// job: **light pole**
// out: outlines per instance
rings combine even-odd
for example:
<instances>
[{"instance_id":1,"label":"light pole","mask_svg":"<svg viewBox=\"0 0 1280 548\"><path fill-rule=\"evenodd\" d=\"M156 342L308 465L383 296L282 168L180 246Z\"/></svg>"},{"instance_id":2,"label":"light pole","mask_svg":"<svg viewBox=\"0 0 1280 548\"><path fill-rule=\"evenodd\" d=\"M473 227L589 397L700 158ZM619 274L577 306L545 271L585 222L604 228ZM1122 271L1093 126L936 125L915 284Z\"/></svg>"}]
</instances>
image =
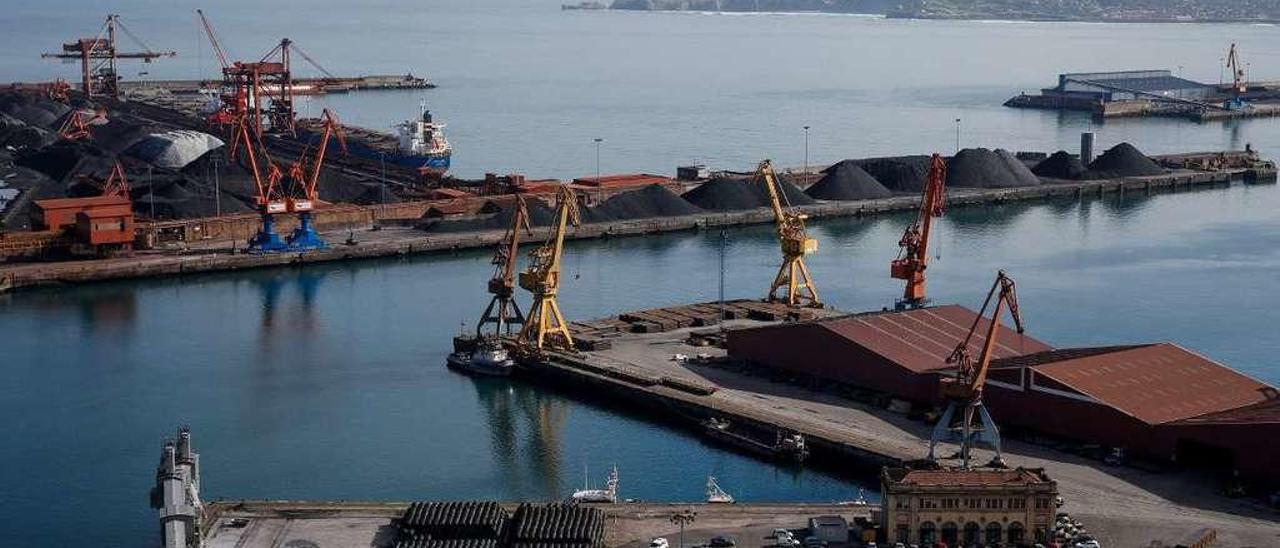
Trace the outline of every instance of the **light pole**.
<instances>
[{"instance_id":1,"label":"light pole","mask_svg":"<svg viewBox=\"0 0 1280 548\"><path fill-rule=\"evenodd\" d=\"M804 134L804 170L806 178L807 179L809 172L809 134L810 126L808 125L803 126Z\"/></svg>"},{"instance_id":2,"label":"light pole","mask_svg":"<svg viewBox=\"0 0 1280 548\"><path fill-rule=\"evenodd\" d=\"M598 137L593 139L595 144L596 166L595 173L596 171L596 183L599 184L601 176L600 159L600 154L601 144L603 141L603 139Z\"/></svg>"},{"instance_id":3,"label":"light pole","mask_svg":"<svg viewBox=\"0 0 1280 548\"><path fill-rule=\"evenodd\" d=\"M379 153L380 159L381 172L380 185L380 214L385 217L386 191L386 175L385 154L381 152Z\"/></svg>"},{"instance_id":4,"label":"light pole","mask_svg":"<svg viewBox=\"0 0 1280 548\"><path fill-rule=\"evenodd\" d=\"M155 219L154 194L155 190L152 178L152 168L149 164L147 174L147 184L149 192L150 212L150 217L153 223Z\"/></svg>"},{"instance_id":5,"label":"light pole","mask_svg":"<svg viewBox=\"0 0 1280 548\"><path fill-rule=\"evenodd\" d=\"M1220 58L1220 73L1219 86L1221 87L1225 82L1225 73L1226 63L1225 58Z\"/></svg>"},{"instance_id":6,"label":"light pole","mask_svg":"<svg viewBox=\"0 0 1280 548\"><path fill-rule=\"evenodd\" d=\"M679 538L679 548L684 548L684 530L686 525L696 521L696 513L686 509L671 516L670 521L674 524L678 525L680 529Z\"/></svg>"},{"instance_id":7,"label":"light pole","mask_svg":"<svg viewBox=\"0 0 1280 548\"><path fill-rule=\"evenodd\" d=\"M955 141L955 149L957 153L960 151L961 131L961 118L956 118L955 121L956 126Z\"/></svg>"},{"instance_id":8,"label":"light pole","mask_svg":"<svg viewBox=\"0 0 1280 548\"><path fill-rule=\"evenodd\" d=\"M720 319L719 317L720 330L723 332L726 328L724 324L725 319L725 268L727 245L727 234L723 229L719 235L719 265L720 269L719 276L719 289L718 294L720 309Z\"/></svg>"},{"instance_id":9,"label":"light pole","mask_svg":"<svg viewBox=\"0 0 1280 548\"><path fill-rule=\"evenodd\" d=\"M221 205L220 186L219 171L218 173L219 159L216 157L212 158L214 180L215 192L215 205L216 217L221 217Z\"/></svg>"}]
</instances>

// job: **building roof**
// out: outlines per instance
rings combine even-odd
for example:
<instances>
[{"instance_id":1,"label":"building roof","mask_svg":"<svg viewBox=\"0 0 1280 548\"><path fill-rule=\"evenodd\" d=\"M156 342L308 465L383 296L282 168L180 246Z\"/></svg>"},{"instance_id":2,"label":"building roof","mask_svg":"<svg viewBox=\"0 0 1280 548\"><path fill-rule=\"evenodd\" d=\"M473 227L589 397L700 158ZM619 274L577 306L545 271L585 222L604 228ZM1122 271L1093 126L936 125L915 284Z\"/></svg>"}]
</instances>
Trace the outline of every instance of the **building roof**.
<instances>
[{"instance_id":1,"label":"building roof","mask_svg":"<svg viewBox=\"0 0 1280 548\"><path fill-rule=\"evenodd\" d=\"M72 208L79 208L130 205L130 201L123 197L112 195L99 195L101 196L70 198L58 198L39 200L35 201L36 205L44 210Z\"/></svg>"},{"instance_id":2,"label":"building roof","mask_svg":"<svg viewBox=\"0 0 1280 548\"><path fill-rule=\"evenodd\" d=\"M1024 486L1042 484L1051 482L1041 469L1028 469L1019 467L1011 469L972 469L968 470L948 468L929 470L899 469L890 469L886 472L890 480L897 484L921 487L977 487Z\"/></svg>"},{"instance_id":3,"label":"building roof","mask_svg":"<svg viewBox=\"0 0 1280 548\"><path fill-rule=\"evenodd\" d=\"M1257 404L1230 410L1182 420L1174 423L1180 425L1200 425L1255 424L1280 424L1280 395L1273 392L1270 400Z\"/></svg>"},{"instance_id":4,"label":"building roof","mask_svg":"<svg viewBox=\"0 0 1280 548\"><path fill-rule=\"evenodd\" d=\"M606 175L598 177L592 176L577 178L572 181L572 183L585 186L598 187L617 187L646 186L652 184L661 184L673 182L671 178L659 175L647 174L628 174Z\"/></svg>"},{"instance_id":5,"label":"building roof","mask_svg":"<svg viewBox=\"0 0 1280 548\"><path fill-rule=\"evenodd\" d=\"M928 372L949 368L946 360L968 333L977 313L960 305L947 305L914 310L873 313L839 317L818 322L822 327L914 372ZM997 359L1050 350L1050 346L1027 335L1018 333L1002 322L993 353ZM971 354L976 357L980 354L990 320L981 321L970 344Z\"/></svg>"},{"instance_id":6,"label":"building roof","mask_svg":"<svg viewBox=\"0 0 1280 548\"><path fill-rule=\"evenodd\" d=\"M991 369L1020 368L1030 367L1043 364L1086 357L1136 348L1149 345L1142 344L1138 345L1124 345L1093 347L1064 348L1012 357L995 359L991 364Z\"/></svg>"},{"instance_id":7,"label":"building roof","mask_svg":"<svg viewBox=\"0 0 1280 548\"><path fill-rule=\"evenodd\" d=\"M1275 399L1276 389L1220 364L1171 343L1160 343L1074 357L1033 365L1034 371L1102 403L1149 424L1161 424L1236 409Z\"/></svg>"},{"instance_id":8,"label":"building roof","mask_svg":"<svg viewBox=\"0 0 1280 548\"><path fill-rule=\"evenodd\" d=\"M1138 91L1150 93L1157 93L1167 91L1201 89L1209 86L1203 84L1174 76L1158 76L1156 77L1145 77L1113 78L1089 80L1071 80L1080 84L1089 85L1095 83L1120 89Z\"/></svg>"}]
</instances>

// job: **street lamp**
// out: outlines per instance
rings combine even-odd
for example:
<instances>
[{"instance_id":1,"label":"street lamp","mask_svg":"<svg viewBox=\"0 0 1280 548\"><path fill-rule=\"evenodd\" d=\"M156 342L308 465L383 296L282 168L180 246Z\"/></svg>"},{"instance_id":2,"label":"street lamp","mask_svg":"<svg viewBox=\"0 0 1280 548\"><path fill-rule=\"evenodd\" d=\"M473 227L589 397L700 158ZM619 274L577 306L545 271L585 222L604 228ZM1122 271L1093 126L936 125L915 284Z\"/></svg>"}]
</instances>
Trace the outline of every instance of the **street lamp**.
<instances>
[{"instance_id":1,"label":"street lamp","mask_svg":"<svg viewBox=\"0 0 1280 548\"><path fill-rule=\"evenodd\" d=\"M679 540L679 548L684 548L684 532L685 526L696 521L696 513L686 509L671 516L670 521L680 527Z\"/></svg>"},{"instance_id":2,"label":"street lamp","mask_svg":"<svg viewBox=\"0 0 1280 548\"><path fill-rule=\"evenodd\" d=\"M809 172L809 134L810 126L808 125L803 126L804 134L804 171L806 179L807 179Z\"/></svg>"},{"instance_id":3,"label":"street lamp","mask_svg":"<svg viewBox=\"0 0 1280 548\"><path fill-rule=\"evenodd\" d=\"M960 150L961 132L961 118L956 118L955 121L956 126L955 141L955 149L958 155Z\"/></svg>"},{"instance_id":4,"label":"street lamp","mask_svg":"<svg viewBox=\"0 0 1280 548\"><path fill-rule=\"evenodd\" d=\"M218 168L219 164L219 159L213 156L212 161L213 172L215 191L215 217L221 217L221 206L220 183Z\"/></svg>"},{"instance_id":5,"label":"street lamp","mask_svg":"<svg viewBox=\"0 0 1280 548\"><path fill-rule=\"evenodd\" d=\"M600 148L604 138L597 138L599 137L593 139L595 144L596 166L595 173L596 171L596 183L599 184L601 176L600 161Z\"/></svg>"}]
</instances>

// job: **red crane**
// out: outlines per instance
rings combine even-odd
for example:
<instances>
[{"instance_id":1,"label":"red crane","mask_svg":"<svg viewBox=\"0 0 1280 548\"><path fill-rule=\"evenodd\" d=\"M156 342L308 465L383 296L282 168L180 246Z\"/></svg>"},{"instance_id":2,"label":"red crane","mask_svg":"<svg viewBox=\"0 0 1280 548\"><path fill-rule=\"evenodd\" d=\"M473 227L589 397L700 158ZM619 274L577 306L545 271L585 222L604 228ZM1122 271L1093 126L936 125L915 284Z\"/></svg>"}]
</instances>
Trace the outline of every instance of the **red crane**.
<instances>
[{"instance_id":1,"label":"red crane","mask_svg":"<svg viewBox=\"0 0 1280 548\"><path fill-rule=\"evenodd\" d=\"M67 117L59 129L58 133L61 138L72 141L83 141L88 140L93 137L88 126L94 122L105 118L105 111L99 110L91 114L81 110L73 110Z\"/></svg>"},{"instance_id":2,"label":"red crane","mask_svg":"<svg viewBox=\"0 0 1280 548\"><path fill-rule=\"evenodd\" d=\"M235 131L236 120L243 115L249 115L253 132L260 137L264 129L264 120L272 130L293 134L294 130L293 86L290 63L290 49L292 42L285 38L257 62L229 61L208 19L201 10L196 10L203 28L222 67L223 81L220 97L221 108L207 119L210 125L225 128L228 132Z\"/></svg>"},{"instance_id":3,"label":"red crane","mask_svg":"<svg viewBox=\"0 0 1280 548\"><path fill-rule=\"evenodd\" d=\"M314 229L311 213L319 199L317 190L318 180L322 169L329 143L332 137L336 137L343 153L348 153L343 128L336 115L328 109L324 109L321 116L321 122L323 126L322 134L309 173L306 168L306 151L301 155L298 160L290 169L290 176L294 185L292 194L287 201L288 211L299 213L300 223L298 227L289 239L289 245L298 250L321 249L327 246Z\"/></svg>"},{"instance_id":4,"label":"red crane","mask_svg":"<svg viewBox=\"0 0 1280 548\"><path fill-rule=\"evenodd\" d=\"M923 190L917 219L906 229L899 243L900 249L899 257L891 262L891 277L906 281L903 298L895 304L898 310L919 308L927 304L925 285L925 271L927 267L929 242L934 217L942 216L944 209L946 170L945 160L938 154L933 154L925 186Z\"/></svg>"},{"instance_id":5,"label":"red crane","mask_svg":"<svg viewBox=\"0 0 1280 548\"><path fill-rule=\"evenodd\" d=\"M150 49L121 22L118 15L110 14L96 37L90 38L83 38L71 43L65 43L60 53L43 53L41 57L68 60L80 59L81 67L82 91L88 97L104 96L119 99L119 78L117 66L120 59L137 59L149 63L156 59L176 56L176 52L157 52ZM118 52L116 38L117 30L123 32L146 51L138 52Z\"/></svg>"},{"instance_id":6,"label":"red crane","mask_svg":"<svg viewBox=\"0 0 1280 548\"><path fill-rule=\"evenodd\" d=\"M965 469L969 468L972 448L981 445L993 448L996 454L991 464L998 466L1002 465L999 431L981 401L1000 327L1000 319L1003 309L1007 307L1015 323L1017 333L1024 333L1024 328L1018 306L1015 283L1002 269L997 275L980 311L975 317L966 337L953 351L946 362L956 366L955 377L941 379L941 394L947 402L947 407L934 429L930 440L929 459L935 461L934 450L939 441L952 441L961 445L960 455ZM990 317L980 356L975 363L969 352L970 343L994 298L995 304Z\"/></svg>"},{"instance_id":7,"label":"red crane","mask_svg":"<svg viewBox=\"0 0 1280 548\"><path fill-rule=\"evenodd\" d=\"M130 199L130 186L126 176L125 171L121 163L117 160L114 164L111 172L102 187L104 196L118 196L126 199Z\"/></svg>"},{"instance_id":8,"label":"red crane","mask_svg":"<svg viewBox=\"0 0 1280 548\"><path fill-rule=\"evenodd\" d=\"M256 252L271 252L287 250L288 246L274 231L274 214L287 212L287 202L282 193L280 183L284 175L265 152L261 142L250 128L250 122L246 116L242 116L237 120L228 149L228 157L237 160L239 151L243 151L244 159L240 161L254 179L256 192L256 204L262 217L262 225L259 231L249 242L250 250ZM266 171L264 175L259 163L259 157L265 163Z\"/></svg>"}]
</instances>

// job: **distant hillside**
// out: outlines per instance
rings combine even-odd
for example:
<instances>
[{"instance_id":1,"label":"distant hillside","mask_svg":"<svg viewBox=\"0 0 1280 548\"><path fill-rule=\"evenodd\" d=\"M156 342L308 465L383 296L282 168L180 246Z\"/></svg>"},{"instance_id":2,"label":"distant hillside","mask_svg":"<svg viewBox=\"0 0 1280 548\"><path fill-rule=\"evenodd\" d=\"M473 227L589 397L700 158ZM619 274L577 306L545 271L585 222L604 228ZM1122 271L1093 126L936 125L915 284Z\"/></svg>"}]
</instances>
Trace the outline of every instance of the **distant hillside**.
<instances>
[{"instance_id":1,"label":"distant hillside","mask_svg":"<svg viewBox=\"0 0 1280 548\"><path fill-rule=\"evenodd\" d=\"M625 10L760 12L813 12L881 14L897 18L1097 21L1280 21L1280 0L614 0L610 8Z\"/></svg>"}]
</instances>

